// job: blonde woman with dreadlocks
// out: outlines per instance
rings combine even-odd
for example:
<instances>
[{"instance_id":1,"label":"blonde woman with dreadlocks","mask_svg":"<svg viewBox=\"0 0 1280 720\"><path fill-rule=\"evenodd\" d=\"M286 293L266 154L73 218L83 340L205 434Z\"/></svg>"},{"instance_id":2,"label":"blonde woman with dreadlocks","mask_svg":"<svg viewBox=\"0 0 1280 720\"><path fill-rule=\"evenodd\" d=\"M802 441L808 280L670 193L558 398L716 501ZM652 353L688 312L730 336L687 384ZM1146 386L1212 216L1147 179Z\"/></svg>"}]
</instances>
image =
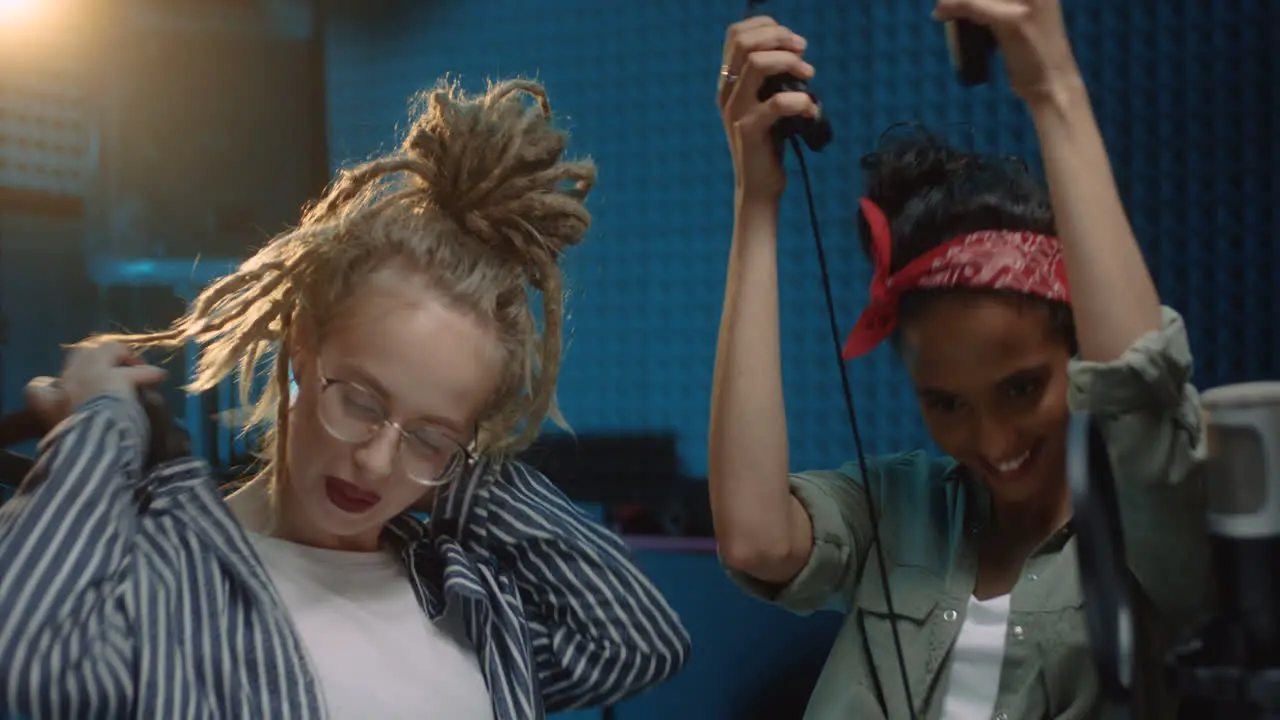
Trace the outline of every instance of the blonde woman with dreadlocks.
<instances>
[{"instance_id":1,"label":"blonde woman with dreadlocks","mask_svg":"<svg viewBox=\"0 0 1280 720\"><path fill-rule=\"evenodd\" d=\"M682 667L690 642L675 613L629 559L620 540L581 515L544 477L510 458L533 438L546 415L559 419L553 394L560 360L563 310L559 256L584 238L590 219L583 203L597 173L590 162L563 160L567 137L553 127L544 90L532 82L510 81L472 99L447 85L432 92L398 152L345 172L296 229L275 239L228 277L208 287L168 332L108 339L73 349L50 407L64 401L71 414L42 442L41 457L21 494L0 511L0 716L44 718L539 718L555 710L612 703L661 682ZM192 391L206 391L236 373L244 389L261 363L270 363L272 381L262 396L245 400L270 436L262 472L224 502L203 462L187 459L144 472L141 457L148 431L135 388L162 376L136 356L137 348L174 348L190 341L202 351ZM541 333L528 287L542 296ZM431 508L427 524L407 514L415 506Z\"/></svg>"}]
</instances>

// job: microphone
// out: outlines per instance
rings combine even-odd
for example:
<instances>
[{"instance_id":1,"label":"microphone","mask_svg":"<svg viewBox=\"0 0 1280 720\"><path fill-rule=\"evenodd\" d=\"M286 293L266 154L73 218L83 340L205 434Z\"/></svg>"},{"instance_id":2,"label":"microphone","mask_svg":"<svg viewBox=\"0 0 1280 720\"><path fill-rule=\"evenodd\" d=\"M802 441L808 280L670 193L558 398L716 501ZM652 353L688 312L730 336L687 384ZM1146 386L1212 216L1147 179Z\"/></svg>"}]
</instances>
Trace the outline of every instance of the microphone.
<instances>
[{"instance_id":1,"label":"microphone","mask_svg":"<svg viewBox=\"0 0 1280 720\"><path fill-rule=\"evenodd\" d=\"M1169 659L1170 670L1183 697L1203 704L1218 715L1245 718L1280 717L1280 451L1280 381L1246 383L1216 388L1204 393L1208 454L1202 466L1207 494L1207 520L1217 593L1215 614L1194 639L1177 649Z\"/></svg>"},{"instance_id":2,"label":"microphone","mask_svg":"<svg viewBox=\"0 0 1280 720\"><path fill-rule=\"evenodd\" d=\"M1204 392L1202 399L1208 455L1195 468L1206 489L1206 516L1216 593L1212 616L1164 659L1167 678L1181 699L1182 717L1280 718L1280 381L1227 385ZM1131 711L1135 649L1131 576L1124 562L1124 546L1113 477L1103 438L1088 413L1075 413L1069 425L1067 468L1079 545L1078 559L1090 640L1104 697L1128 716Z\"/></svg>"},{"instance_id":3,"label":"microphone","mask_svg":"<svg viewBox=\"0 0 1280 720\"><path fill-rule=\"evenodd\" d=\"M945 22L945 32L952 63L958 74L959 81L965 86L974 86L988 83L991 78L991 60L997 45L996 37L989 28L966 20L954 20Z\"/></svg>"},{"instance_id":4,"label":"microphone","mask_svg":"<svg viewBox=\"0 0 1280 720\"><path fill-rule=\"evenodd\" d=\"M1208 507L1207 516L1216 566L1221 573L1222 610L1247 630L1247 638L1270 661L1280 661L1280 623L1276 622L1280 607L1280 382L1260 382L1216 388L1205 393L1203 401L1207 414L1208 459L1205 464Z\"/></svg>"}]
</instances>

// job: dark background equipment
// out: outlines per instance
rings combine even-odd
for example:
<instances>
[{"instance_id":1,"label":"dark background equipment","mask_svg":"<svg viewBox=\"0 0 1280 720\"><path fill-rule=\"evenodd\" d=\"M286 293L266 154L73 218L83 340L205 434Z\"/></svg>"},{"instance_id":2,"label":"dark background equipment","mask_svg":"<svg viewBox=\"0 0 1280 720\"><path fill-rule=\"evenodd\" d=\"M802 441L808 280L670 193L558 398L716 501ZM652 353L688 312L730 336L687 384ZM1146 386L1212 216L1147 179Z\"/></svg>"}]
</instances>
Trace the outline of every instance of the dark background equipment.
<instances>
[{"instance_id":1,"label":"dark background equipment","mask_svg":"<svg viewBox=\"0 0 1280 720\"><path fill-rule=\"evenodd\" d=\"M1254 382L1217 387L1205 393L1207 456L1197 469L1207 489L1209 538L1217 590L1211 617L1167 657L1167 672L1182 701L1180 717L1228 717L1249 720L1280 719L1280 382ZM1115 486L1102 440L1088 415L1077 415L1071 423L1068 464L1080 550L1080 571L1086 599L1085 607L1095 659L1106 697L1128 717L1132 712L1133 624L1129 574L1125 565Z\"/></svg>"},{"instance_id":2,"label":"dark background equipment","mask_svg":"<svg viewBox=\"0 0 1280 720\"><path fill-rule=\"evenodd\" d=\"M143 467L148 470L166 462L190 456L191 452L190 438L186 430L174 420L163 395L153 388L144 388L139 393L139 398L151 429L147 451ZM13 412L0 416L0 486L17 489L34 464L33 458L3 449L22 443L41 438L49 429L32 409L24 407Z\"/></svg>"}]
</instances>

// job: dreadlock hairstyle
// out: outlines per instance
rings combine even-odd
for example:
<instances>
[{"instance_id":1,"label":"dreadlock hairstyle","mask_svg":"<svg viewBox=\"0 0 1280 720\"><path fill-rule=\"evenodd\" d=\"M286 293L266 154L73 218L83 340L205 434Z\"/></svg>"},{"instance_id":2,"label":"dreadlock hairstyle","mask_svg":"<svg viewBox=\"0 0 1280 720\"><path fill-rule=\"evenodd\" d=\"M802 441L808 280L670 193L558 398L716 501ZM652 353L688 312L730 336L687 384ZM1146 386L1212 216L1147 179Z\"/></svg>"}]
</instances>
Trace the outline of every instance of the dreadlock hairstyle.
<instances>
[{"instance_id":1,"label":"dreadlock hairstyle","mask_svg":"<svg viewBox=\"0 0 1280 720\"><path fill-rule=\"evenodd\" d=\"M564 426L554 395L561 358L564 308L562 275L558 264L562 251L581 242L591 222L584 201L597 176L591 160L564 160L568 135L554 127L544 87L526 79L491 84L483 95L468 97L454 83L444 82L418 98L413 123L398 150L340 173L323 197L305 212L299 226L276 237L232 273L204 288L184 315L166 331L113 337L137 348L175 348L192 341L200 347L197 369L187 391L206 392L234 373L239 378L243 429L262 428L261 475L276 484L282 479L287 445L292 330L301 320L310 323L319 339L356 287L375 270L397 262L424 276L443 297L497 328L506 354L505 375L481 419L476 451L492 455L514 453L533 442L546 416ZM253 379L265 363L272 381L255 394ZM535 293L541 298L542 326L540 333L533 312Z\"/></svg>"}]
</instances>

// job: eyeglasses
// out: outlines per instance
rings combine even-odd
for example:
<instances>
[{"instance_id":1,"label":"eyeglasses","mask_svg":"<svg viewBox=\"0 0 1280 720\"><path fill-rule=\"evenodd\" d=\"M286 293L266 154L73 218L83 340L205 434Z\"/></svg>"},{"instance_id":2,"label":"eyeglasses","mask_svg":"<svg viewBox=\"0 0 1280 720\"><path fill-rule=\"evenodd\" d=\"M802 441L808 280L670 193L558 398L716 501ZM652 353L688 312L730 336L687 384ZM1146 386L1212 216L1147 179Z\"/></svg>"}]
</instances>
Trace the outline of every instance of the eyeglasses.
<instances>
[{"instance_id":1,"label":"eyeglasses","mask_svg":"<svg viewBox=\"0 0 1280 720\"><path fill-rule=\"evenodd\" d=\"M422 485L435 486L447 484L474 461L472 454L464 445L452 437L430 426L412 423L403 425L391 420L379 395L355 383L325 377L320 369L321 392L317 410L321 423L336 440L359 445L370 440L387 425L396 428L400 435L398 454L403 469L409 478Z\"/></svg>"}]
</instances>

